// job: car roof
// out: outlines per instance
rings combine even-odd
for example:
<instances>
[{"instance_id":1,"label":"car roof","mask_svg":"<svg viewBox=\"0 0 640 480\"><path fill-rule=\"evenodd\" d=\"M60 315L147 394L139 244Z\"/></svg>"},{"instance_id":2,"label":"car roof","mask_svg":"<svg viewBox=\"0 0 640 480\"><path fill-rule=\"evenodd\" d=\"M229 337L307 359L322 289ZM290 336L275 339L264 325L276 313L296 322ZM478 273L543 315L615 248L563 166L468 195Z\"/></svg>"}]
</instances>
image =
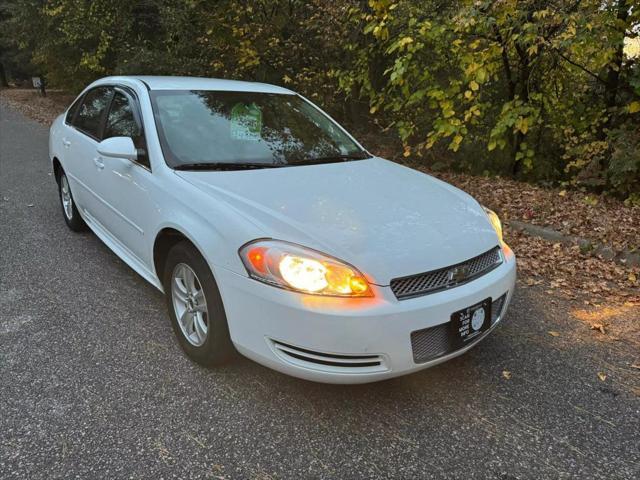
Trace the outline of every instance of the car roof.
<instances>
[{"instance_id":1,"label":"car roof","mask_svg":"<svg viewBox=\"0 0 640 480\"><path fill-rule=\"evenodd\" d=\"M100 80L99 83L106 83L121 80L139 80L145 83L150 90L206 90L229 91L254 92L267 93L293 94L294 92L285 88L264 83L242 81L221 79L196 77L170 76L155 76L134 75L130 76L108 77Z\"/></svg>"}]
</instances>

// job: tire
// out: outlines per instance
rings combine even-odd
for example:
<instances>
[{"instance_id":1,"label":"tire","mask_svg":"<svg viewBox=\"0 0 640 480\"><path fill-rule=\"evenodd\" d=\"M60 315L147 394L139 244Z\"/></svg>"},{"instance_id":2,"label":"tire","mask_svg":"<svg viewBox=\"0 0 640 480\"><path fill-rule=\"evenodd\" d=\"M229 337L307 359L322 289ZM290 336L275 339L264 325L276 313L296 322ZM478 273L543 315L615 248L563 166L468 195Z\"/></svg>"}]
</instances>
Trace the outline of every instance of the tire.
<instances>
[{"instance_id":1,"label":"tire","mask_svg":"<svg viewBox=\"0 0 640 480\"><path fill-rule=\"evenodd\" d=\"M212 367L224 364L233 358L235 351L230 338L226 316L219 290L208 264L196 248L188 241L181 241L170 250L165 263L163 284L169 313L174 331L182 348L190 359L206 367ZM203 327L206 327L206 333L203 338Z\"/></svg>"},{"instance_id":2,"label":"tire","mask_svg":"<svg viewBox=\"0 0 640 480\"><path fill-rule=\"evenodd\" d=\"M58 187L60 203L61 204L63 217L68 227L75 232L79 232L87 230L87 226L86 224L80 215L73 197L66 174L63 170L58 177Z\"/></svg>"}]
</instances>

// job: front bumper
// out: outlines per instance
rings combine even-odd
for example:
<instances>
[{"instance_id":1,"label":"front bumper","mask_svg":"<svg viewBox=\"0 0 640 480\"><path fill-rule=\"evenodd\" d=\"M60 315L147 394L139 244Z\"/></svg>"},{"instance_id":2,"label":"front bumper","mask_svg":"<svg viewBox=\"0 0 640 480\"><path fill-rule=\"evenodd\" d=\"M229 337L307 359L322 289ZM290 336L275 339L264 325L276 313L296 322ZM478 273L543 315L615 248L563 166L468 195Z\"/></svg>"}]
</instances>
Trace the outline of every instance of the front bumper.
<instances>
[{"instance_id":1,"label":"front bumper","mask_svg":"<svg viewBox=\"0 0 640 480\"><path fill-rule=\"evenodd\" d=\"M506 245L503 249L504 263L497 268L470 283L437 293L400 301L396 299L389 287L372 286L375 296L371 298L350 299L304 295L272 287L222 268L214 270L223 299L232 341L239 352L259 363L284 373L309 380L328 383L367 383L406 374L444 362L467 351L488 335L503 319L514 290L516 275L515 255ZM460 349L417 364L412 350L411 333L417 331L449 322L452 313L480 302L489 297L495 300L506 294L500 314L487 332Z\"/></svg>"}]
</instances>

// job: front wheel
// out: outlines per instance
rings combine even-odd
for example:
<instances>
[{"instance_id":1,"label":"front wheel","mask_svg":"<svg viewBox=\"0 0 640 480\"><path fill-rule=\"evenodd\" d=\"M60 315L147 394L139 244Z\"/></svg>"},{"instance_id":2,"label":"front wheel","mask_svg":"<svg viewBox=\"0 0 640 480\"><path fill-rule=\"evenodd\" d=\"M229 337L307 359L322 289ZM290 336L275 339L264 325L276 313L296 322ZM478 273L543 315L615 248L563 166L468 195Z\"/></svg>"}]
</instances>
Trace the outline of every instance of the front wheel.
<instances>
[{"instance_id":1,"label":"front wheel","mask_svg":"<svg viewBox=\"0 0 640 480\"><path fill-rule=\"evenodd\" d=\"M87 227L84 221L81 217L74 201L66 174L62 171L58 182L60 202L61 202L62 210L65 221L68 227L73 231L77 232L86 230Z\"/></svg>"},{"instance_id":2,"label":"front wheel","mask_svg":"<svg viewBox=\"0 0 640 480\"><path fill-rule=\"evenodd\" d=\"M181 346L190 358L205 366L216 366L227 362L233 356L234 348L230 339L225 311L217 285L208 265L196 248L188 242L184 241L175 245L168 254L165 266L163 284L172 325Z\"/></svg>"}]
</instances>

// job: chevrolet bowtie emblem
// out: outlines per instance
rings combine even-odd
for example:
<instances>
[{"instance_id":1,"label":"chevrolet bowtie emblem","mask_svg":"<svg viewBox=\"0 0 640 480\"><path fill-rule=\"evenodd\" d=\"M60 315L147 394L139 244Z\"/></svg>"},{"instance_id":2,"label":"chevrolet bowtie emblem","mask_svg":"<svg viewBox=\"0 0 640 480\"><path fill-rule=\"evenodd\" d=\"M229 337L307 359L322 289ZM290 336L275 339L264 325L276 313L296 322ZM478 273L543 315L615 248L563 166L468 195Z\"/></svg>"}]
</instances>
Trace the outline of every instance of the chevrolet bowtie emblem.
<instances>
[{"instance_id":1,"label":"chevrolet bowtie emblem","mask_svg":"<svg viewBox=\"0 0 640 480\"><path fill-rule=\"evenodd\" d=\"M469 274L469 268L466 266L458 266L453 268L448 271L448 284L452 285L460 283L464 281L468 278Z\"/></svg>"}]
</instances>

